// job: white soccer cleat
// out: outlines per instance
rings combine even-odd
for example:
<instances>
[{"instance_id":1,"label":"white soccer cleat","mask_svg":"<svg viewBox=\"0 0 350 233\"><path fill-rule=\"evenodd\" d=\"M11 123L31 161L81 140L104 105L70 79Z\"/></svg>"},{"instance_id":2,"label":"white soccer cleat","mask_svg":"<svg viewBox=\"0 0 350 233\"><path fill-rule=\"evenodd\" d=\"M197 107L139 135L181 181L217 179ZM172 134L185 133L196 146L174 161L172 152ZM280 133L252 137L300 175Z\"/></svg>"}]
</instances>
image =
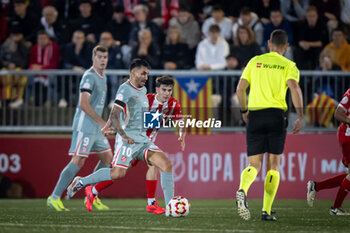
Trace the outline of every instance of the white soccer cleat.
<instances>
[{"instance_id":1,"label":"white soccer cleat","mask_svg":"<svg viewBox=\"0 0 350 233\"><path fill-rule=\"evenodd\" d=\"M307 204L311 207L313 207L313 202L315 199L317 191L316 192L315 187L316 183L313 181L308 181L307 186Z\"/></svg>"},{"instance_id":2,"label":"white soccer cleat","mask_svg":"<svg viewBox=\"0 0 350 233\"><path fill-rule=\"evenodd\" d=\"M240 217L245 220L249 220L251 217L250 212L248 208L247 200L245 192L241 189L236 192L236 200L237 210Z\"/></svg>"},{"instance_id":3,"label":"white soccer cleat","mask_svg":"<svg viewBox=\"0 0 350 233\"><path fill-rule=\"evenodd\" d=\"M345 216L346 215L350 215L350 213L343 210L341 207L337 208L333 208L331 207L330 211L330 215L341 215Z\"/></svg>"},{"instance_id":4,"label":"white soccer cleat","mask_svg":"<svg viewBox=\"0 0 350 233\"><path fill-rule=\"evenodd\" d=\"M81 181L81 177L80 176L76 176L78 177L75 177L70 185L68 186L67 191L67 195L69 199L73 197L80 189L84 187L84 186Z\"/></svg>"}]
</instances>

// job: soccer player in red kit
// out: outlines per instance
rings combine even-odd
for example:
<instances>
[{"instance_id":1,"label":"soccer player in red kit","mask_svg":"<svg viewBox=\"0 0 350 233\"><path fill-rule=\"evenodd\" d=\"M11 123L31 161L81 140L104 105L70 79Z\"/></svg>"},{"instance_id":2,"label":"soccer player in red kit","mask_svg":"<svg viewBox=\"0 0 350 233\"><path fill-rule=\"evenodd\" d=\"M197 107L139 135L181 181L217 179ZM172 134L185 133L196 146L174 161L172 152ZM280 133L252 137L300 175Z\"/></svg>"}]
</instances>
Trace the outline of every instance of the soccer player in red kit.
<instances>
[{"instance_id":1,"label":"soccer player in red kit","mask_svg":"<svg viewBox=\"0 0 350 233\"><path fill-rule=\"evenodd\" d=\"M307 184L307 202L310 207L313 207L313 202L316 196L316 193L320 191L320 190L334 188L340 186L334 203L330 210L330 215L350 215L350 214L342 209L342 205L345 198L347 194L350 190L350 176L349 172L347 173L341 174L319 182L313 181L309 181ZM345 166L350 170L350 89L348 89L343 98L339 104L334 114L335 118L341 122L337 134L339 143L342 149L342 161Z\"/></svg>"},{"instance_id":2,"label":"soccer player in red kit","mask_svg":"<svg viewBox=\"0 0 350 233\"><path fill-rule=\"evenodd\" d=\"M156 94L147 94L149 105L149 112L156 112L158 111L161 115L162 122L165 122L171 119L175 121L182 121L183 117L180 105L176 99L171 96L173 91L174 84L174 80L172 76L161 76L156 79ZM147 196L148 200L146 209L149 212L157 214L161 214L165 213L165 209L161 207L155 198L155 194L157 186L157 179L158 169L154 166L148 164L148 170L146 174L146 182ZM104 181L92 186L85 188L86 200L85 204L88 211L92 211L92 204L99 192L108 187L114 183L113 181ZM146 133L150 140L154 142L160 129L147 129ZM179 139L183 151L185 148L185 140L186 132L184 132L182 128L180 128L178 141ZM135 159L131 164L133 168L139 161Z\"/></svg>"}]
</instances>

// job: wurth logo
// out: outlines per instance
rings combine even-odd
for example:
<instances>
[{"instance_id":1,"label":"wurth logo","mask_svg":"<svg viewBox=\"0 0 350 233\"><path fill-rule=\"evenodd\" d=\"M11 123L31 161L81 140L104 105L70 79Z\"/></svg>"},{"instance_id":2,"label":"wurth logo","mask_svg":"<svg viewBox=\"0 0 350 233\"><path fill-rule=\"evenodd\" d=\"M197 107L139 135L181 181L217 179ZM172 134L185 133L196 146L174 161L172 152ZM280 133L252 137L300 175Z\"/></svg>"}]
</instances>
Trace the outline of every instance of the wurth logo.
<instances>
[{"instance_id":1,"label":"wurth logo","mask_svg":"<svg viewBox=\"0 0 350 233\"><path fill-rule=\"evenodd\" d=\"M263 63L257 63L257 68L261 68L262 64Z\"/></svg>"}]
</instances>

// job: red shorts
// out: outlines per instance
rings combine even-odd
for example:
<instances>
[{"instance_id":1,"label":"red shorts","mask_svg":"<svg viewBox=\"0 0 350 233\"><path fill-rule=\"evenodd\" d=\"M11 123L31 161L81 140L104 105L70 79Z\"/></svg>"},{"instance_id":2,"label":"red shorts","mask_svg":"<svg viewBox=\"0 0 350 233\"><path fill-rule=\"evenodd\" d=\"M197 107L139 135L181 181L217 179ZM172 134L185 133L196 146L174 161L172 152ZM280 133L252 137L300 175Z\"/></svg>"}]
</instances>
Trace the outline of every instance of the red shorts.
<instances>
[{"instance_id":1,"label":"red shorts","mask_svg":"<svg viewBox=\"0 0 350 233\"><path fill-rule=\"evenodd\" d=\"M342 162L347 168L350 163L350 142L346 142L341 144L343 159L342 157Z\"/></svg>"}]
</instances>

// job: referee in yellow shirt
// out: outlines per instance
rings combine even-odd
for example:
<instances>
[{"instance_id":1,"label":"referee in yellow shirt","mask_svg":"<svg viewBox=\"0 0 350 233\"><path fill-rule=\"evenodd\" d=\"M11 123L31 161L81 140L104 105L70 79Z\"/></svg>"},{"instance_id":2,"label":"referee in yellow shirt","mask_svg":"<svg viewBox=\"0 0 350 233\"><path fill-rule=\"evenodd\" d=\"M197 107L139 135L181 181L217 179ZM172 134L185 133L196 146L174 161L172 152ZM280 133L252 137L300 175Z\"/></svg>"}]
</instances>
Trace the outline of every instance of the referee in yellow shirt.
<instances>
[{"instance_id":1,"label":"referee in yellow shirt","mask_svg":"<svg viewBox=\"0 0 350 233\"><path fill-rule=\"evenodd\" d=\"M247 203L247 193L250 186L253 182L261 169L264 153L267 152L267 174L265 179L263 207L261 219L267 221L275 221L276 219L271 213L271 207L273 202L279 185L280 177L278 170L281 156L284 149L286 134L286 126L285 112L287 111L286 96L287 89L290 89L293 104L298 114L298 118L294 126L293 133L297 133L301 130L303 122L303 109L302 94L299 85L299 71L294 63L283 56L288 46L288 37L285 31L281 30L276 30L272 32L268 45L270 52L253 58L248 63L242 75L237 88L237 94L244 121L247 123L247 151L249 166L242 171L239 189L236 194L236 198L238 214L245 220L250 220L250 213ZM248 105L246 90L250 86Z\"/></svg>"}]
</instances>

